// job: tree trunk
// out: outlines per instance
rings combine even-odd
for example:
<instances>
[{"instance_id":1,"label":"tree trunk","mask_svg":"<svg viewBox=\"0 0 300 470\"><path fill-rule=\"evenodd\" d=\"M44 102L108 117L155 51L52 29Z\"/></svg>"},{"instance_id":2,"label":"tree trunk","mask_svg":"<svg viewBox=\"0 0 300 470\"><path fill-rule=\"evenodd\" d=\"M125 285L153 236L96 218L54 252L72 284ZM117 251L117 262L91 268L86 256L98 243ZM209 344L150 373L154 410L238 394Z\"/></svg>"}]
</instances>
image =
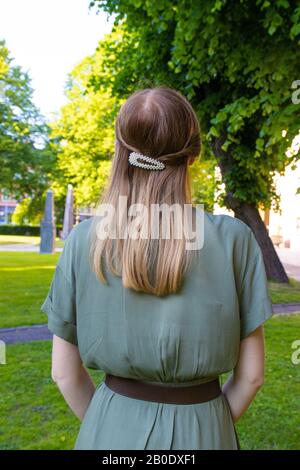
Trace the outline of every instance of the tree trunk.
<instances>
[{"instance_id":1,"label":"tree trunk","mask_svg":"<svg viewBox=\"0 0 300 470\"><path fill-rule=\"evenodd\" d=\"M281 262L270 238L265 224L262 219L258 210L256 207L247 203L243 203L236 201L227 202L234 212L236 218L240 219L250 227L254 233L256 239L262 251L267 277L270 280L274 280L278 282L287 283L289 282L288 277Z\"/></svg>"},{"instance_id":2,"label":"tree trunk","mask_svg":"<svg viewBox=\"0 0 300 470\"><path fill-rule=\"evenodd\" d=\"M247 224L252 230L259 245L262 251L266 271L267 279L279 282L286 283L290 282L273 244L269 236L265 223L264 223L256 206L239 200L232 196L232 194L228 192L225 197L225 202L226 206L234 211L235 217ZM215 138L212 146L220 168L223 180L226 181L225 174L231 168L234 163L231 156L223 151L221 147L225 139L224 138Z\"/></svg>"}]
</instances>

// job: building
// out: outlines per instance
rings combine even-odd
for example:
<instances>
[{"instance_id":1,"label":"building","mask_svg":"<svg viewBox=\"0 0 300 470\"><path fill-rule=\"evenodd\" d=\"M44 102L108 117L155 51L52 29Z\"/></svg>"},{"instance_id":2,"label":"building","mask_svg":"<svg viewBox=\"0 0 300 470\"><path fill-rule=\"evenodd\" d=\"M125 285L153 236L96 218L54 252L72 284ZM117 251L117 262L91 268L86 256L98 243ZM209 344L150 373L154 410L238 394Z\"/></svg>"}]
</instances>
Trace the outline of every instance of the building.
<instances>
[{"instance_id":1,"label":"building","mask_svg":"<svg viewBox=\"0 0 300 470\"><path fill-rule=\"evenodd\" d=\"M17 205L17 201L10 195L5 191L0 191L0 224L7 224L11 223L12 215L14 212Z\"/></svg>"},{"instance_id":2,"label":"building","mask_svg":"<svg viewBox=\"0 0 300 470\"><path fill-rule=\"evenodd\" d=\"M287 168L284 176L276 176L276 186L278 193L280 196L280 204L281 212L277 213L271 210L265 212L265 220L271 237L274 243L282 247L289 248L293 250L300 250L300 192L298 192L300 187L300 162L298 162L295 169Z\"/></svg>"}]
</instances>

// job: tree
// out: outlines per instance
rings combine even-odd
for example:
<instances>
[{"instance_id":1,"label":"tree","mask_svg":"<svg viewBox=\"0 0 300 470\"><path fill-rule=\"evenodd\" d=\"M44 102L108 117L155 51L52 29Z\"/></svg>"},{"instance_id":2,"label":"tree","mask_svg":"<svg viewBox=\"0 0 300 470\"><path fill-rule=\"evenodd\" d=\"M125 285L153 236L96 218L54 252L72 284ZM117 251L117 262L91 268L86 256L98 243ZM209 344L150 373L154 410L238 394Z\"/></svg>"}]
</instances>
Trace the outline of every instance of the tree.
<instances>
[{"instance_id":1,"label":"tree","mask_svg":"<svg viewBox=\"0 0 300 470\"><path fill-rule=\"evenodd\" d=\"M96 90L88 86L95 73L102 76L104 82L107 74L103 61L108 59L107 50L111 45L123 42L122 35L118 31L112 34L108 34L99 44L96 53L84 59L70 72L66 90L68 103L62 107L58 120L51 124L51 138L56 141L57 160L53 186L56 194L56 200L64 199L67 184L71 182L74 188L75 202L77 206L96 205L103 190L106 185L111 164L111 159L114 153L114 121L123 99L112 97L110 87L105 83ZM214 173L211 163L197 162L193 167L191 173L195 202L205 202L208 208L212 211L215 184ZM113 64L115 58L114 51L110 50L110 58Z\"/></svg>"},{"instance_id":2,"label":"tree","mask_svg":"<svg viewBox=\"0 0 300 470\"><path fill-rule=\"evenodd\" d=\"M90 81L90 87L110 86L114 95L124 97L148 81L176 87L191 100L199 115L205 144L210 146L220 168L225 189L222 202L234 212L235 216L249 225L253 231L262 250L268 278L284 282L288 280L259 213L259 208L279 207L279 199L273 181L275 171L283 174L286 166L296 161L297 154L288 156L286 152L299 130L299 106L291 102L292 84L297 78L300 59L299 39L300 33L300 7L298 1L288 0L200 0L196 2L191 0L99 0L90 3L116 16L113 34L122 34L123 39L106 45L105 73L95 74Z\"/></svg>"},{"instance_id":3,"label":"tree","mask_svg":"<svg viewBox=\"0 0 300 470\"><path fill-rule=\"evenodd\" d=\"M116 100L110 95L109 90L97 90L87 89L86 85L92 72L101 65L100 57L89 56L76 66L69 75L66 91L68 102L61 109L58 119L50 124L51 128L51 138L54 142L57 155L56 168L53 174L54 181L53 186L58 199L64 197L68 182L74 186L75 206L95 205L106 183L110 167L110 161L114 151L114 129L113 122L119 105Z\"/></svg>"},{"instance_id":4,"label":"tree","mask_svg":"<svg viewBox=\"0 0 300 470\"><path fill-rule=\"evenodd\" d=\"M18 199L28 197L34 202L33 206L38 210L42 194L49 183L48 175L54 160L54 156L50 148L48 138L48 127L32 100L32 90L29 77L18 65L12 65L12 60L4 41L0 41L0 168L0 188L8 191Z\"/></svg>"},{"instance_id":5,"label":"tree","mask_svg":"<svg viewBox=\"0 0 300 470\"><path fill-rule=\"evenodd\" d=\"M25 198L20 202L18 203L16 207L12 216L12 223L19 225L39 225L41 218L41 208L39 203L38 208L34 206L32 198ZM45 202L45 198L43 198L43 203Z\"/></svg>"},{"instance_id":6,"label":"tree","mask_svg":"<svg viewBox=\"0 0 300 470\"><path fill-rule=\"evenodd\" d=\"M204 204L205 210L213 213L214 203L218 201L216 201L216 191L219 185L215 177L215 162L211 159L205 159L201 158L203 159L198 160L189 167L189 170L191 175L192 189L193 199L193 203L198 204Z\"/></svg>"}]
</instances>

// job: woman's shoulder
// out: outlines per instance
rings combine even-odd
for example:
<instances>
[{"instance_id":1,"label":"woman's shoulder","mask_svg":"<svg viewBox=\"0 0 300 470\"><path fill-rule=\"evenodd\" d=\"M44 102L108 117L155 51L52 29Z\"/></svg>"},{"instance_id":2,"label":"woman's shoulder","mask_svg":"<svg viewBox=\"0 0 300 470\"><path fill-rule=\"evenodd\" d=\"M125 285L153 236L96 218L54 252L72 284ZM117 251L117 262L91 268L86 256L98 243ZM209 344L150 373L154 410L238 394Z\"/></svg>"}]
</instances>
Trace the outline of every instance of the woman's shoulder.
<instances>
[{"instance_id":1,"label":"woman's shoulder","mask_svg":"<svg viewBox=\"0 0 300 470\"><path fill-rule=\"evenodd\" d=\"M220 246L222 250L224 249L233 254L235 260L237 260L242 258L247 259L251 258L256 259L261 255L261 250L252 229L245 223L239 219L226 214L216 214L206 213L204 222L205 230L204 240L208 241L208 246L215 250L216 246Z\"/></svg>"},{"instance_id":2,"label":"woman's shoulder","mask_svg":"<svg viewBox=\"0 0 300 470\"><path fill-rule=\"evenodd\" d=\"M67 239L68 240L73 242L78 240L79 239L85 239L89 232L92 225L92 224L94 217L90 217L90 218L84 220L75 225L70 232Z\"/></svg>"},{"instance_id":3,"label":"woman's shoulder","mask_svg":"<svg viewBox=\"0 0 300 470\"><path fill-rule=\"evenodd\" d=\"M77 255L77 254L81 254L84 250L84 248L88 246L89 235L93 217L83 220L83 221L77 224L73 227L65 241L63 252L61 257L61 261L64 259L68 259Z\"/></svg>"},{"instance_id":4,"label":"woman's shoulder","mask_svg":"<svg viewBox=\"0 0 300 470\"><path fill-rule=\"evenodd\" d=\"M204 224L210 228L216 230L225 234L228 236L232 235L233 236L237 236L248 237L252 232L251 228L245 223L239 219L227 214L215 214L205 211Z\"/></svg>"}]
</instances>

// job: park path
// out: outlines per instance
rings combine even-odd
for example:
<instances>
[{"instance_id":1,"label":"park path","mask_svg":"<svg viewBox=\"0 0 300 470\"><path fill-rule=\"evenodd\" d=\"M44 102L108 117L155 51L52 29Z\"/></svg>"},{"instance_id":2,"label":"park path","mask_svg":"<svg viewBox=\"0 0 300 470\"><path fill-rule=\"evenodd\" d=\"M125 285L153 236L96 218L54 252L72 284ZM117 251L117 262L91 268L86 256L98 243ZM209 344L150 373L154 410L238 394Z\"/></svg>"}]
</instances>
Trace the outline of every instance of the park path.
<instances>
[{"instance_id":1,"label":"park path","mask_svg":"<svg viewBox=\"0 0 300 470\"><path fill-rule=\"evenodd\" d=\"M52 339L52 334L49 330L46 323L45 324L37 325L8 328L4 328L0 329L0 340L4 341L6 344L25 343L38 340L48 340Z\"/></svg>"},{"instance_id":2,"label":"park path","mask_svg":"<svg viewBox=\"0 0 300 470\"><path fill-rule=\"evenodd\" d=\"M52 339L52 334L49 330L46 323L40 325L24 326L20 327L8 328L4 328L0 329L0 340L4 341L7 344L26 343L39 340L48 340ZM279 315L300 314L300 303L291 303L289 304L273 304L273 309L274 315Z\"/></svg>"},{"instance_id":3,"label":"park path","mask_svg":"<svg viewBox=\"0 0 300 470\"><path fill-rule=\"evenodd\" d=\"M275 248L280 259L285 269L288 276L300 281L300 250L291 249L285 248L281 248L275 247Z\"/></svg>"}]
</instances>

